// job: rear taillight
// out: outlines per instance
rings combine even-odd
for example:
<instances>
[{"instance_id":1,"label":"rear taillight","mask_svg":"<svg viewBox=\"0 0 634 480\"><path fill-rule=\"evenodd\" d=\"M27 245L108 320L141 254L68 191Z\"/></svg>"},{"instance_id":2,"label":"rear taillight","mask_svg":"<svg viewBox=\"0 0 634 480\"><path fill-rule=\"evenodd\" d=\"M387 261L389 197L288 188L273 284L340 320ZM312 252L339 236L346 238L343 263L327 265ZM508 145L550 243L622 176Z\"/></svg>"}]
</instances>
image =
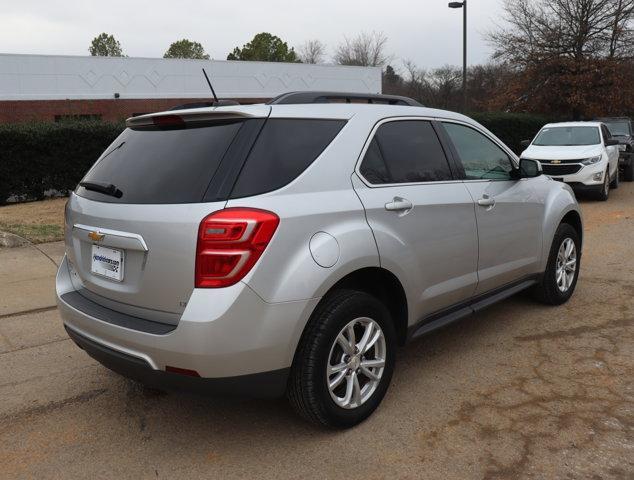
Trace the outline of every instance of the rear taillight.
<instances>
[{"instance_id":1,"label":"rear taillight","mask_svg":"<svg viewBox=\"0 0 634 480\"><path fill-rule=\"evenodd\" d=\"M271 212L257 209L245 208L228 208L214 213L203 219L199 228L196 258L195 285L198 288L216 288L230 286L241 280L250 270L264 251L271 239L279 223L279 217Z\"/></svg>"}]
</instances>

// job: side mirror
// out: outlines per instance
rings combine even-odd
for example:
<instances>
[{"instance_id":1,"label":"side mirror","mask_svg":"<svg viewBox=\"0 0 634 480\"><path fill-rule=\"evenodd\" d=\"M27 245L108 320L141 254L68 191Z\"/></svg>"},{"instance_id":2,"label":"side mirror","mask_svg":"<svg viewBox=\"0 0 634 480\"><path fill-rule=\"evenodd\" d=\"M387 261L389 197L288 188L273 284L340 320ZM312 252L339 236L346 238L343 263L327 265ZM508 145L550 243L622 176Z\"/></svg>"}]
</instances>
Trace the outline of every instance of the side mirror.
<instances>
[{"instance_id":1,"label":"side mirror","mask_svg":"<svg viewBox=\"0 0 634 480\"><path fill-rule=\"evenodd\" d=\"M615 146L620 144L620 143L617 139L611 138L606 140L605 141L605 145L608 146Z\"/></svg>"},{"instance_id":2,"label":"side mirror","mask_svg":"<svg viewBox=\"0 0 634 480\"><path fill-rule=\"evenodd\" d=\"M531 143L531 140L522 140L520 143L521 147L525 149L529 147Z\"/></svg>"},{"instance_id":3,"label":"side mirror","mask_svg":"<svg viewBox=\"0 0 634 480\"><path fill-rule=\"evenodd\" d=\"M543 171L541 163L537 160L521 158L520 160L519 167L518 178L534 178L542 175Z\"/></svg>"}]
</instances>

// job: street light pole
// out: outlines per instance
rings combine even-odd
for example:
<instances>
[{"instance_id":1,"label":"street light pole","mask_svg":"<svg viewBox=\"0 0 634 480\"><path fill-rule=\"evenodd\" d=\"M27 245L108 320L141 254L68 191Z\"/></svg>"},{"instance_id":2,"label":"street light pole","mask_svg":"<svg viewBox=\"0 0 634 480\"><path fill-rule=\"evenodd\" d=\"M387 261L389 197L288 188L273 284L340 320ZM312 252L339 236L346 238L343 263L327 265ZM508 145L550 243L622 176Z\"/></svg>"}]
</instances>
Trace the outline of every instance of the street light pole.
<instances>
[{"instance_id":1,"label":"street light pole","mask_svg":"<svg viewBox=\"0 0 634 480\"><path fill-rule=\"evenodd\" d=\"M464 0L460 2L451 2L448 4L449 8L463 8L463 80L462 84L463 96L463 113L466 113L467 107L467 0Z\"/></svg>"},{"instance_id":2,"label":"street light pole","mask_svg":"<svg viewBox=\"0 0 634 480\"><path fill-rule=\"evenodd\" d=\"M467 113L467 0L463 0L463 87L463 113Z\"/></svg>"}]
</instances>

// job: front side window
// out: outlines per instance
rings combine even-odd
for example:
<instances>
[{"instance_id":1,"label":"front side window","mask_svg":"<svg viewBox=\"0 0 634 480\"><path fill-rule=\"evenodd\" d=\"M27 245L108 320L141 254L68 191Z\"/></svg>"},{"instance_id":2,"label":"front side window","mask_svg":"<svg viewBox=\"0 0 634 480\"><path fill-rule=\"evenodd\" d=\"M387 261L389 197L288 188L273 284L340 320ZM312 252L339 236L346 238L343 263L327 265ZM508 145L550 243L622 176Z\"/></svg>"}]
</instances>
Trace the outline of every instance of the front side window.
<instances>
[{"instance_id":1,"label":"front side window","mask_svg":"<svg viewBox=\"0 0 634 480\"><path fill-rule=\"evenodd\" d=\"M429 121L409 120L386 122L379 127L365 155L360 168L360 172L366 180L373 184L411 183L452 180L452 176L448 163L438 137Z\"/></svg>"},{"instance_id":2,"label":"front side window","mask_svg":"<svg viewBox=\"0 0 634 480\"><path fill-rule=\"evenodd\" d=\"M601 137L598 127L584 126L576 126L572 127L549 127L543 128L533 142L533 145L540 146L573 146L596 145L601 144Z\"/></svg>"},{"instance_id":3,"label":"front side window","mask_svg":"<svg viewBox=\"0 0 634 480\"><path fill-rule=\"evenodd\" d=\"M510 180L514 168L513 164L506 152L484 135L472 128L463 125L452 123L445 123L444 126L459 155L459 159L465 171L465 179L472 179Z\"/></svg>"}]
</instances>

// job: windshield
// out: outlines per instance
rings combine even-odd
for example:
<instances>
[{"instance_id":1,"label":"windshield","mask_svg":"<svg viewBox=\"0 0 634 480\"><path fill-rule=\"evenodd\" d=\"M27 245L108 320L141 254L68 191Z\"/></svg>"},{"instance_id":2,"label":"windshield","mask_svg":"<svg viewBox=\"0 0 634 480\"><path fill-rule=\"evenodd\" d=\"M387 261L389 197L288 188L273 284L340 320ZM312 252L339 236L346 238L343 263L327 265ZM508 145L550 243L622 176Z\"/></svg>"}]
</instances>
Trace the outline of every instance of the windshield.
<instances>
[{"instance_id":1,"label":"windshield","mask_svg":"<svg viewBox=\"0 0 634 480\"><path fill-rule=\"evenodd\" d=\"M534 141L532 145L541 146L571 146L594 145L601 143L600 135L598 127L584 126L577 126L573 127L550 127L542 129Z\"/></svg>"},{"instance_id":2,"label":"windshield","mask_svg":"<svg viewBox=\"0 0 634 480\"><path fill-rule=\"evenodd\" d=\"M605 122L611 134L615 136L627 136L631 135L630 128L630 123L626 119L621 121L615 121Z\"/></svg>"}]
</instances>

